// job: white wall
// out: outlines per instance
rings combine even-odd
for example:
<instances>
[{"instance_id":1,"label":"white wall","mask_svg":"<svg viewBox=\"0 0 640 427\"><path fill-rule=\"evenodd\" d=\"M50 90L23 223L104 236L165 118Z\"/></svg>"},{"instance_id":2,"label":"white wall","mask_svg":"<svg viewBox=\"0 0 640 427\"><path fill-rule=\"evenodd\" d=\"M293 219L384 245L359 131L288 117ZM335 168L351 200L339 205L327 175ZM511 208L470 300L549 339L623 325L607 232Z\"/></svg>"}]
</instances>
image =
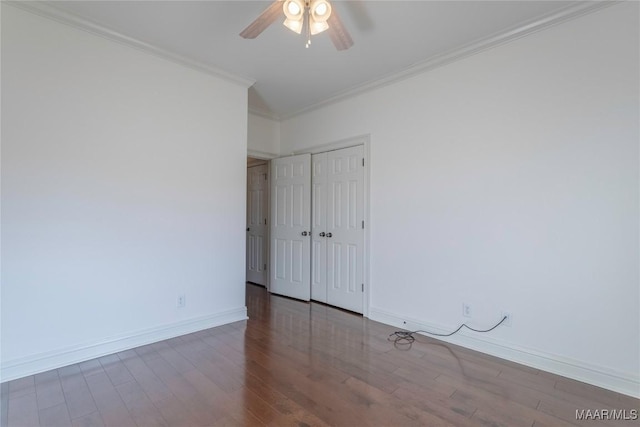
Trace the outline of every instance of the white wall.
<instances>
[{"instance_id":1,"label":"white wall","mask_svg":"<svg viewBox=\"0 0 640 427\"><path fill-rule=\"evenodd\" d=\"M262 158L270 158L277 157L280 151L280 125L279 121L267 118L252 113L248 113L247 147L250 155Z\"/></svg>"},{"instance_id":2,"label":"white wall","mask_svg":"<svg viewBox=\"0 0 640 427\"><path fill-rule=\"evenodd\" d=\"M499 320L501 310L511 311L514 324L483 336L468 334L453 340L462 344L638 396L640 351L639 256L638 4L634 2L608 8L428 72L281 122L282 154L362 134L371 134L371 272L371 317L385 322L450 330L462 322L462 302L472 304L472 325L486 328Z\"/></svg>"},{"instance_id":3,"label":"white wall","mask_svg":"<svg viewBox=\"0 0 640 427\"><path fill-rule=\"evenodd\" d=\"M244 246L247 109L246 88L3 4L2 13L2 370L5 380L161 338L244 318L246 314L244 298ZM186 307L176 308L177 296L186 294Z\"/></svg>"}]
</instances>

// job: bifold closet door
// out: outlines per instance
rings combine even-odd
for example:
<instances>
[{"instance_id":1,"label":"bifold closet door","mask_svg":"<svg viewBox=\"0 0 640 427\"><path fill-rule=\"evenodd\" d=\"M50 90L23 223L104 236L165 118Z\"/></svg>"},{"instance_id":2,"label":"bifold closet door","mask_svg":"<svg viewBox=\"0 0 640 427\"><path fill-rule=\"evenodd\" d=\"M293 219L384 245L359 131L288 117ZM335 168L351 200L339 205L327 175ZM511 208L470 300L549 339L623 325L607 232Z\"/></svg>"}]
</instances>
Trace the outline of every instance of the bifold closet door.
<instances>
[{"instance_id":1,"label":"bifold closet door","mask_svg":"<svg viewBox=\"0 0 640 427\"><path fill-rule=\"evenodd\" d=\"M359 313L363 312L364 234L364 184L363 145L329 152L313 156L313 203L312 233L313 247L312 284L314 299Z\"/></svg>"},{"instance_id":2,"label":"bifold closet door","mask_svg":"<svg viewBox=\"0 0 640 427\"><path fill-rule=\"evenodd\" d=\"M312 258L311 265L311 298L314 300L327 303L327 240L326 236L327 224L327 152L312 155L312 216L311 220L312 228L311 253Z\"/></svg>"},{"instance_id":3,"label":"bifold closet door","mask_svg":"<svg viewBox=\"0 0 640 427\"><path fill-rule=\"evenodd\" d=\"M267 222L268 200L268 166L265 164L248 168L247 185L247 239L246 243L247 257L246 265L247 263L246 279L247 281L265 286L267 281L267 258L266 254L268 249L267 234L268 226Z\"/></svg>"},{"instance_id":4,"label":"bifold closet door","mask_svg":"<svg viewBox=\"0 0 640 427\"><path fill-rule=\"evenodd\" d=\"M271 160L271 210L270 291L274 293L308 301L310 297L310 289L311 191L311 154L306 154Z\"/></svg>"}]
</instances>

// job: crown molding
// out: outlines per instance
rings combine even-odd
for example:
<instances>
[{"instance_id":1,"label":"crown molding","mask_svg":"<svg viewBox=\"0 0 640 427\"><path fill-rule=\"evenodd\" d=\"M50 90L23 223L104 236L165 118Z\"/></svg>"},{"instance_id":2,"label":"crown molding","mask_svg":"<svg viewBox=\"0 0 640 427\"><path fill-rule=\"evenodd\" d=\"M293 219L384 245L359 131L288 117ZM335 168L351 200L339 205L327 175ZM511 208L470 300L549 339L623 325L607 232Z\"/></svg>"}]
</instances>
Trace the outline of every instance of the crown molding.
<instances>
[{"instance_id":1,"label":"crown molding","mask_svg":"<svg viewBox=\"0 0 640 427\"><path fill-rule=\"evenodd\" d=\"M285 114L277 114L271 111L250 106L248 112L254 115L277 121L286 120L341 101L412 77L425 72L448 64L562 23L622 2L618 0L605 0L601 1L584 1L534 20L524 22L507 30L448 51L412 65L401 71L365 83L338 93L321 101ZM144 52L225 80L247 88L252 86L256 80L235 75L204 63L174 53L164 49L122 34L87 19L58 8L45 1L33 1L1 0L3 4L10 5L35 14L91 33Z\"/></svg>"},{"instance_id":2,"label":"crown molding","mask_svg":"<svg viewBox=\"0 0 640 427\"><path fill-rule=\"evenodd\" d=\"M258 150L248 149L247 152L247 156L249 157L256 158L262 160L270 160L279 157L279 154L262 151Z\"/></svg>"},{"instance_id":3,"label":"crown molding","mask_svg":"<svg viewBox=\"0 0 640 427\"><path fill-rule=\"evenodd\" d=\"M403 70L378 79L373 80L341 92L333 96L298 110L279 116L279 120L286 120L353 97L412 77L425 72L448 64L521 38L582 16L622 2L618 0L605 0L603 1L585 1L567 7L537 19L523 22L506 30L461 46L412 65Z\"/></svg>"},{"instance_id":4,"label":"crown molding","mask_svg":"<svg viewBox=\"0 0 640 427\"><path fill-rule=\"evenodd\" d=\"M80 16L60 9L51 5L51 2L39 1L27 1L3 0L1 3L13 6L20 9L96 35L101 37L133 48L146 53L172 62L222 79L241 86L247 88L254 84L255 80L236 75L196 60L179 55L159 47L125 35Z\"/></svg>"}]
</instances>

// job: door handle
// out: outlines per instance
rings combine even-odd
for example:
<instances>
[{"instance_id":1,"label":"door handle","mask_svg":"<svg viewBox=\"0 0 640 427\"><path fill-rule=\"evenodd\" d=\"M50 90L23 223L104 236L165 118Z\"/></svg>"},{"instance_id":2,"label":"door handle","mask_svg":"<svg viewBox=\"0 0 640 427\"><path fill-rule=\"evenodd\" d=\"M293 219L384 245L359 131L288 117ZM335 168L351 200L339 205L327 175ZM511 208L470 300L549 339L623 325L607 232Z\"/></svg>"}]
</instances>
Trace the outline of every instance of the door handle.
<instances>
[{"instance_id":1,"label":"door handle","mask_svg":"<svg viewBox=\"0 0 640 427\"><path fill-rule=\"evenodd\" d=\"M308 234L308 232L307 231L303 231L301 234L303 235L301 236L307 236Z\"/></svg>"},{"instance_id":2,"label":"door handle","mask_svg":"<svg viewBox=\"0 0 640 427\"><path fill-rule=\"evenodd\" d=\"M328 233L326 233L326 237L331 238L332 237L332 233L330 232Z\"/></svg>"},{"instance_id":3,"label":"door handle","mask_svg":"<svg viewBox=\"0 0 640 427\"><path fill-rule=\"evenodd\" d=\"M324 232L320 232L319 235L321 237L325 237L326 235L326 233Z\"/></svg>"}]
</instances>

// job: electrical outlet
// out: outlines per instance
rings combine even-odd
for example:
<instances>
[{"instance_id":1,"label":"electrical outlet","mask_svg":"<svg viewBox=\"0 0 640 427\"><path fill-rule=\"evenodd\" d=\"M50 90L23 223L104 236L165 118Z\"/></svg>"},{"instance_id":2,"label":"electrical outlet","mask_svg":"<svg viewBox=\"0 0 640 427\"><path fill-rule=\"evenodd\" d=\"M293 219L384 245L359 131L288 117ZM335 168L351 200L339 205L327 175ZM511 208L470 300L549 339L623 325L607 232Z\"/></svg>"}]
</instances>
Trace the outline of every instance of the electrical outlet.
<instances>
[{"instance_id":1,"label":"electrical outlet","mask_svg":"<svg viewBox=\"0 0 640 427\"><path fill-rule=\"evenodd\" d=\"M466 317L471 318L472 316L472 312L471 305L466 303L463 303L463 316Z\"/></svg>"},{"instance_id":2,"label":"electrical outlet","mask_svg":"<svg viewBox=\"0 0 640 427\"><path fill-rule=\"evenodd\" d=\"M182 308L185 307L186 303L186 298L185 294L180 294L177 299L177 306L178 308Z\"/></svg>"},{"instance_id":3,"label":"electrical outlet","mask_svg":"<svg viewBox=\"0 0 640 427\"><path fill-rule=\"evenodd\" d=\"M506 316L506 318L502 324L504 326L511 327L512 325L512 316L510 312L506 311L502 311L501 314L501 320L505 318Z\"/></svg>"}]
</instances>

